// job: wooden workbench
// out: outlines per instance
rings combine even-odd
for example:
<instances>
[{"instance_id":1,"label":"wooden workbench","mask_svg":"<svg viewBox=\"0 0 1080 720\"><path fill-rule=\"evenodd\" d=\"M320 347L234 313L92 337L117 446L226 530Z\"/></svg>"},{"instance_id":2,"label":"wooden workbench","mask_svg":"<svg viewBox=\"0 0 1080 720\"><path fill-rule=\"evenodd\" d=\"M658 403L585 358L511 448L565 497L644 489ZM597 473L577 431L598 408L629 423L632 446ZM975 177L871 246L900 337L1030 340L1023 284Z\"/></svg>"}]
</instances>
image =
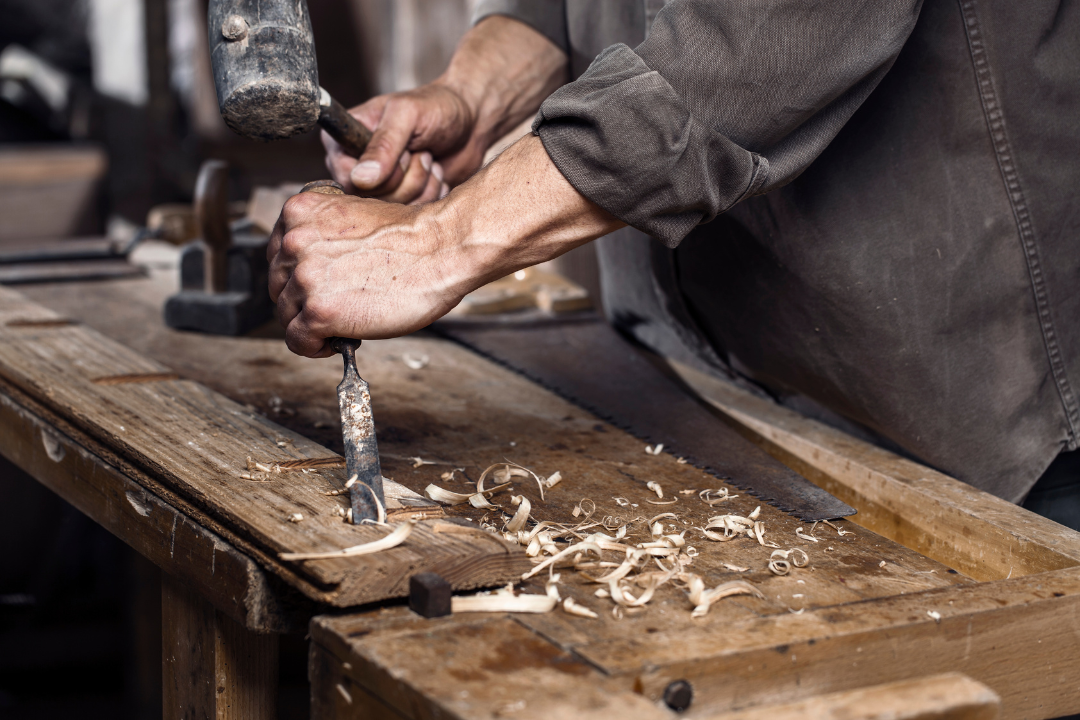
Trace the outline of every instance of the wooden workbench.
<instances>
[{"instance_id":1,"label":"wooden workbench","mask_svg":"<svg viewBox=\"0 0 1080 720\"><path fill-rule=\"evenodd\" d=\"M691 568L712 584L738 577L760 587L764 598L730 597L693 621L685 594L668 585L642 612L617 617L579 574L563 570L562 593L599 612L598 620L564 615L461 615L425 621L396 601L373 609L317 616L311 623L313 717L509 717L674 716L660 701L670 683L686 679L695 692L687 717L818 714L859 717L896 705L896 717L994 717L1048 718L1080 711L1080 535L935 473L679 367L685 378L753 439L860 510L843 536L819 526L816 543L795 537L799 522L767 506L761 509L769 540L808 551L812 564L779 578L766 571L769 550L748 539L717 544L688 532L699 552ZM297 477L283 475L247 489L273 506L259 526L245 529L246 516L192 500L168 469L133 460L128 446L86 431L88 419L59 413L55 394L36 396L13 381L0 356L0 451L168 571L162 606L166 615L166 707L230 708L236 717L266 717L276 644L268 633L298 627L321 608L360 596L347 564L328 571L278 562L271 551L280 547L324 547L362 530L344 526L328 511L337 499L304 494L304 523L286 521ZM716 487L718 482L667 454L647 455L640 442L514 374L443 340L418 336L364 345L360 371L371 383L385 475L418 492L431 481L464 492L465 482L440 480L441 473L461 467L474 481L479 470L504 458L565 479L541 499L534 483L518 482L513 491L531 499L534 518L566 521L582 497L596 502L598 515L649 516L678 508L679 521L696 525L718 511L677 490ZM277 337L219 338L171 332L158 319L171 275L160 271L148 279L21 288L28 299L52 310L33 317L82 322L134 351L99 354L142 366L88 375L175 373L166 383L190 383L185 399L216 390L246 412L243 424L213 432L264 436L263 450L319 457L341 449L332 389L340 377L340 361L297 359ZM494 539L483 552L464 549L482 541L452 532L431 536L452 548L439 569L450 569L455 552L468 552L488 570L461 569L462 589L530 563ZM83 326L23 324L17 332L37 334L36 347L63 348L48 338ZM650 506L649 480L660 482L675 506ZM27 315L35 307L1 289L4 308ZM758 504L744 493L722 509L744 515ZM146 442L168 442L171 428L167 412ZM454 507L447 513L482 521L482 512ZM406 367L405 355L429 358L422 370ZM404 577L381 585L396 594ZM221 676L219 684L189 679Z\"/></svg>"}]
</instances>

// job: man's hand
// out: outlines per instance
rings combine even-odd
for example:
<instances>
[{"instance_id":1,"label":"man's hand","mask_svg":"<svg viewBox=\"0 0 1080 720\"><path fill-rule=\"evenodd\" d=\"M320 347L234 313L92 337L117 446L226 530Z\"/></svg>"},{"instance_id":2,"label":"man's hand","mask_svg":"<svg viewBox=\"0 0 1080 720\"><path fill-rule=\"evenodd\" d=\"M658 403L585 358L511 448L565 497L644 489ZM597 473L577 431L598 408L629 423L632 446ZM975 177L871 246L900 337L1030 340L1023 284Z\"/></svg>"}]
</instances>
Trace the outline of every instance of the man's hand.
<instances>
[{"instance_id":1,"label":"man's hand","mask_svg":"<svg viewBox=\"0 0 1080 720\"><path fill-rule=\"evenodd\" d=\"M279 319L287 329L286 340L291 351L313 358L332 355L325 339L336 336L371 340L402 335L424 327L453 308L467 293L492 280L549 259L622 226L620 222L579 194L554 166L538 138L528 135L443 200L413 207L368 199L311 193L294 196L286 204L268 245L271 298L277 303Z\"/></svg>"},{"instance_id":2,"label":"man's hand","mask_svg":"<svg viewBox=\"0 0 1080 720\"><path fill-rule=\"evenodd\" d=\"M501 16L492 16L472 28L462 40L446 72L434 82L411 91L379 96L349 111L373 133L373 138L359 159L348 156L325 131L321 136L327 152L326 163L332 177L351 193L398 203L424 203L445 195L450 187L464 181L480 167L486 150L494 142L533 113L545 97L566 80L567 59L564 53L539 33L523 23Z\"/></svg>"}]
</instances>

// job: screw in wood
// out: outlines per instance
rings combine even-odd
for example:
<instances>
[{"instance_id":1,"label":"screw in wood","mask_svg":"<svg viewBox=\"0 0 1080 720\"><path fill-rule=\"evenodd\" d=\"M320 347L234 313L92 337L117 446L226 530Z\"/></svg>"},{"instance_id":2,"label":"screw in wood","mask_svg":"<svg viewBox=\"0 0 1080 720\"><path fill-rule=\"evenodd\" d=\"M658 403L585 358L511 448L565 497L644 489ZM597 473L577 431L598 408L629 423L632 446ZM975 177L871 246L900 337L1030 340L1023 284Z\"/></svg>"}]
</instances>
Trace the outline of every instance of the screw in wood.
<instances>
[{"instance_id":1,"label":"screw in wood","mask_svg":"<svg viewBox=\"0 0 1080 720\"><path fill-rule=\"evenodd\" d=\"M682 712L689 708L693 699L693 689L690 683L685 680L678 680L670 683L665 689L663 693L663 701L669 708L677 712Z\"/></svg>"}]
</instances>

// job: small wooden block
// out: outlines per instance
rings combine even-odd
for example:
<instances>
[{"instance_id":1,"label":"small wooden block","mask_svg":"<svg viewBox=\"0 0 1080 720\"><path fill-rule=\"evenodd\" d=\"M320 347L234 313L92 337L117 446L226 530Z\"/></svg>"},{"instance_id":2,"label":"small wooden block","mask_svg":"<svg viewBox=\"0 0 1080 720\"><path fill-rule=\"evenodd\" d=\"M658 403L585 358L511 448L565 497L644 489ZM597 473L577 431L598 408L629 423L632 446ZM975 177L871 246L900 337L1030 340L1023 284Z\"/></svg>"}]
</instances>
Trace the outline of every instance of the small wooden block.
<instances>
[{"instance_id":1,"label":"small wooden block","mask_svg":"<svg viewBox=\"0 0 1080 720\"><path fill-rule=\"evenodd\" d=\"M438 574L431 572L424 572L411 576L409 587L409 607L416 613L426 618L432 618L446 616L451 614L451 598L452 592L450 584Z\"/></svg>"}]
</instances>

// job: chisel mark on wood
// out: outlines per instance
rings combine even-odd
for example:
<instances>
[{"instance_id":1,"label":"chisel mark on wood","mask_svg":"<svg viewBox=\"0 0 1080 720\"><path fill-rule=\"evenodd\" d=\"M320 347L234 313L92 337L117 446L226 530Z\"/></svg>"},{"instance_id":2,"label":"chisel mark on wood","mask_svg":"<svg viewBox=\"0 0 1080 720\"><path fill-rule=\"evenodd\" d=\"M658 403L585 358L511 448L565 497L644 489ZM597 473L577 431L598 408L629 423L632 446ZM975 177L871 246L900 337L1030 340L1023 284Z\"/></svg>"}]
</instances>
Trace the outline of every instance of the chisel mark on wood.
<instances>
[{"instance_id":1,"label":"chisel mark on wood","mask_svg":"<svg viewBox=\"0 0 1080 720\"><path fill-rule=\"evenodd\" d=\"M172 528L170 535L170 559L173 559L174 554L175 542L175 536L177 523L179 516L174 514Z\"/></svg>"},{"instance_id":2,"label":"chisel mark on wood","mask_svg":"<svg viewBox=\"0 0 1080 720\"><path fill-rule=\"evenodd\" d=\"M115 385L139 383L160 382L178 380L182 378L178 373L165 372L160 373L134 373L99 377L92 380L93 383L99 385Z\"/></svg>"},{"instance_id":3,"label":"chisel mark on wood","mask_svg":"<svg viewBox=\"0 0 1080 720\"><path fill-rule=\"evenodd\" d=\"M51 318L49 319L19 319L11 320L6 323L6 327L25 328L39 328L62 327L80 324L77 321L63 318Z\"/></svg>"}]
</instances>

